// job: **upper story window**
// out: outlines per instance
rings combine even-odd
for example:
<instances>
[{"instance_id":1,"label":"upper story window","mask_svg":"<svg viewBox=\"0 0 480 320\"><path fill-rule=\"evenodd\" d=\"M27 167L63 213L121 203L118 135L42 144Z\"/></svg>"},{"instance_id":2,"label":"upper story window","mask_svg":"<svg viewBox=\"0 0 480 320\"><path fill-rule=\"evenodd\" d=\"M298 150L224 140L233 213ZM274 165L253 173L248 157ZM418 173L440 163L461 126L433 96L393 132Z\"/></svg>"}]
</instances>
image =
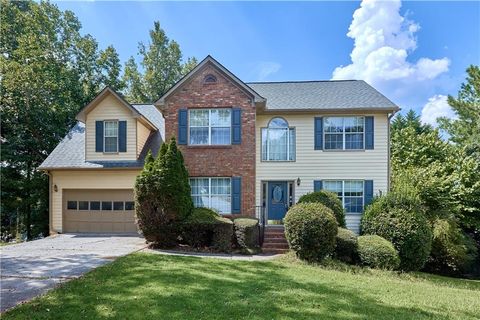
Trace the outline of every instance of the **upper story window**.
<instances>
[{"instance_id":1,"label":"upper story window","mask_svg":"<svg viewBox=\"0 0 480 320\"><path fill-rule=\"evenodd\" d=\"M217 78L212 74L209 74L205 76L204 81L205 84L213 84L217 82Z\"/></svg>"},{"instance_id":2,"label":"upper story window","mask_svg":"<svg viewBox=\"0 0 480 320\"><path fill-rule=\"evenodd\" d=\"M347 150L364 149L364 133L365 121L364 117L324 117L324 149L329 150Z\"/></svg>"},{"instance_id":3,"label":"upper story window","mask_svg":"<svg viewBox=\"0 0 480 320\"><path fill-rule=\"evenodd\" d=\"M357 180L337 180L335 181L329 180L323 182L323 189L333 192L337 194L345 209L346 213L362 213L364 204L363 205L364 197L364 182Z\"/></svg>"},{"instance_id":4,"label":"upper story window","mask_svg":"<svg viewBox=\"0 0 480 320\"><path fill-rule=\"evenodd\" d=\"M227 145L231 144L231 109L189 109L189 145Z\"/></svg>"},{"instance_id":5,"label":"upper story window","mask_svg":"<svg viewBox=\"0 0 480 320\"><path fill-rule=\"evenodd\" d=\"M118 152L118 121L114 120L107 120L109 121L104 121L104 152L107 152L114 153Z\"/></svg>"},{"instance_id":6,"label":"upper story window","mask_svg":"<svg viewBox=\"0 0 480 320\"><path fill-rule=\"evenodd\" d=\"M295 128L290 128L287 121L285 119L277 117L270 120L267 128L262 128L261 134L262 136L262 161L295 161Z\"/></svg>"}]
</instances>

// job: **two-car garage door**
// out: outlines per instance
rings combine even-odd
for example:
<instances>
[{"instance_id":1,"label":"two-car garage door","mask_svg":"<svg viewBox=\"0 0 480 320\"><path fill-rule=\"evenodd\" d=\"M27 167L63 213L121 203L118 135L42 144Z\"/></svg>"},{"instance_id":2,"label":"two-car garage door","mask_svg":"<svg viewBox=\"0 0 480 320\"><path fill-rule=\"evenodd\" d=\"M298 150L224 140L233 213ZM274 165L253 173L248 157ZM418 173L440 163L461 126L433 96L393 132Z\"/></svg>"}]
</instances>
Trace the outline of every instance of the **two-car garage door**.
<instances>
[{"instance_id":1,"label":"two-car garage door","mask_svg":"<svg viewBox=\"0 0 480 320\"><path fill-rule=\"evenodd\" d=\"M133 190L96 190L92 189L86 190L63 190L63 228L64 232L116 233L129 233L137 231L134 213Z\"/></svg>"}]
</instances>

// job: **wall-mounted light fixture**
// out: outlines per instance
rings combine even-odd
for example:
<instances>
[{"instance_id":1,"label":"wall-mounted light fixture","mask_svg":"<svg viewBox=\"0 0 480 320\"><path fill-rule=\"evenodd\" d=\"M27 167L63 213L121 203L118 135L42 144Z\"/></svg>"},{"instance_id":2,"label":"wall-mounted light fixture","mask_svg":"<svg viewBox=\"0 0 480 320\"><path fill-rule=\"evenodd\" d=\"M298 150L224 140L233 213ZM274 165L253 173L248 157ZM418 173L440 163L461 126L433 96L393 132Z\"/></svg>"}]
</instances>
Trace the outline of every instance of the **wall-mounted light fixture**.
<instances>
[{"instance_id":1,"label":"wall-mounted light fixture","mask_svg":"<svg viewBox=\"0 0 480 320\"><path fill-rule=\"evenodd\" d=\"M58 192L58 188L56 184L55 184L53 189L54 189L55 192Z\"/></svg>"},{"instance_id":2,"label":"wall-mounted light fixture","mask_svg":"<svg viewBox=\"0 0 480 320\"><path fill-rule=\"evenodd\" d=\"M298 187L299 185L300 187L301 181L301 179L298 177L296 181Z\"/></svg>"}]
</instances>

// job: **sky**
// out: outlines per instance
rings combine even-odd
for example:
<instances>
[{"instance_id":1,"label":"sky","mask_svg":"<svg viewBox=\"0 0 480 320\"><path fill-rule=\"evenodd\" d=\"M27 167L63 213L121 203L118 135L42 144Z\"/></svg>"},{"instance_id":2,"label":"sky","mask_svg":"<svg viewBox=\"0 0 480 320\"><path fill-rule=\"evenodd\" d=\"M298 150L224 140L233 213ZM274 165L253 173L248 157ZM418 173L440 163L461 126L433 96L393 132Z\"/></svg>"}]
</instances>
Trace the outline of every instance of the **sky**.
<instances>
[{"instance_id":1,"label":"sky","mask_svg":"<svg viewBox=\"0 0 480 320\"><path fill-rule=\"evenodd\" d=\"M422 121L435 125L437 116L455 117L446 100L447 95L456 95L466 76L465 70L470 64L480 65L480 2L389 1L363 0L365 1L313 2L119 2L108 1L56 2L60 9L73 11L82 23L82 32L96 38L101 48L114 45L123 63L131 56L137 57L139 40L147 44L154 21L159 21L169 38L179 42L184 58L195 57L200 61L209 53L243 81L281 81L304 80L361 79L366 81L402 108L402 113L414 108L422 117Z\"/></svg>"}]
</instances>

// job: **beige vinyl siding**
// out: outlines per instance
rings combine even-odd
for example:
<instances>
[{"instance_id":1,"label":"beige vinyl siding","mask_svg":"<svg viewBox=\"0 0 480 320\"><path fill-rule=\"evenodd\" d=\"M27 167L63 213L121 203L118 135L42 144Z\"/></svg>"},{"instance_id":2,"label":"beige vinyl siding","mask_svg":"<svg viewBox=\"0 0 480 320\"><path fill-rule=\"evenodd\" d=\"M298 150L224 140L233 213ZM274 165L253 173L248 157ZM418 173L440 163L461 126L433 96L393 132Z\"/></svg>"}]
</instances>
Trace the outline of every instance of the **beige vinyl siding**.
<instances>
[{"instance_id":1,"label":"beige vinyl siding","mask_svg":"<svg viewBox=\"0 0 480 320\"><path fill-rule=\"evenodd\" d=\"M145 144L149 136L151 131L144 125L139 121L137 121L137 157L139 156L142 151Z\"/></svg>"},{"instance_id":2,"label":"beige vinyl siding","mask_svg":"<svg viewBox=\"0 0 480 320\"><path fill-rule=\"evenodd\" d=\"M361 114L365 116L374 115L374 150L354 151L330 151L314 150L314 116L328 116L328 114L306 114L302 115L294 114L281 114L277 115L257 115L256 124L256 200L257 206L261 205L261 181L276 180L294 181L295 203L303 193L313 192L313 181L330 179L335 180L373 180L374 188L374 194L387 191L388 187L388 119L387 114ZM267 162L261 161L261 128L267 127L269 121L275 116L280 116L287 120L290 127L296 127L296 162ZM357 231L361 215L357 214L348 214L347 219L347 226ZM301 181L300 186L295 185L298 177Z\"/></svg>"},{"instance_id":3,"label":"beige vinyl siding","mask_svg":"<svg viewBox=\"0 0 480 320\"><path fill-rule=\"evenodd\" d=\"M136 160L137 156L136 126L137 120L132 116L132 112L113 96L112 95L108 95L93 109L86 116L86 161L111 160ZM127 152L122 152L109 154L95 151L95 122L97 121L110 120L127 121Z\"/></svg>"},{"instance_id":4,"label":"beige vinyl siding","mask_svg":"<svg viewBox=\"0 0 480 320\"><path fill-rule=\"evenodd\" d=\"M64 189L106 189L110 190L121 189L133 189L136 177L141 172L138 170L59 170L51 172L52 185L51 204L51 230L54 232L62 232L62 205L63 201L62 197ZM57 186L57 191L53 190L55 185Z\"/></svg>"}]
</instances>

